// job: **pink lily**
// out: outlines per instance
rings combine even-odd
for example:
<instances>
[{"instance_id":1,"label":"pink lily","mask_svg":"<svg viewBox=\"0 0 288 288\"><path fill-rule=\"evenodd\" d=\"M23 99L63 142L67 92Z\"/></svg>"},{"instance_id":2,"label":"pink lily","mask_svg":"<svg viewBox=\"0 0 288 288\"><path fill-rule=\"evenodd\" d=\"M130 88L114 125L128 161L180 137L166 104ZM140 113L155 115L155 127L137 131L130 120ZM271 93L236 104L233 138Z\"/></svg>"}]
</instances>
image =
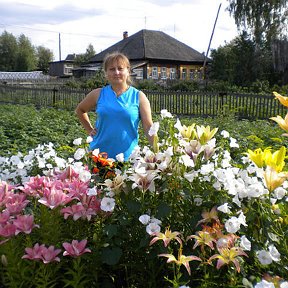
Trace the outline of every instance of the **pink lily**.
<instances>
[{"instance_id":1,"label":"pink lily","mask_svg":"<svg viewBox=\"0 0 288 288\"><path fill-rule=\"evenodd\" d=\"M11 223L6 223L8 224L1 226L0 224L0 236L7 238L14 236L16 231L16 227L15 225Z\"/></svg>"},{"instance_id":2,"label":"pink lily","mask_svg":"<svg viewBox=\"0 0 288 288\"><path fill-rule=\"evenodd\" d=\"M51 190L46 190L42 198L37 201L51 209L53 209L59 206L64 205L73 200L73 199L68 196L61 190L58 190L54 188L56 187L52 187Z\"/></svg>"},{"instance_id":3,"label":"pink lily","mask_svg":"<svg viewBox=\"0 0 288 288\"><path fill-rule=\"evenodd\" d=\"M66 256L77 257L85 253L90 253L91 251L90 249L86 248L87 240L83 240L79 242L76 240L72 240L72 242L71 244L66 242L62 244L66 251L64 251L63 256Z\"/></svg>"},{"instance_id":4,"label":"pink lily","mask_svg":"<svg viewBox=\"0 0 288 288\"><path fill-rule=\"evenodd\" d=\"M55 257L61 252L61 249L55 249L54 246L49 246L47 249L46 246L44 250L44 247L41 252L41 258L44 264L46 264L55 261L60 262L60 258L59 257Z\"/></svg>"},{"instance_id":5,"label":"pink lily","mask_svg":"<svg viewBox=\"0 0 288 288\"><path fill-rule=\"evenodd\" d=\"M22 256L22 259L36 260L40 260L42 256L42 250L45 249L46 249L44 244L40 245L37 243L36 243L33 248L28 248L30 247L25 248L26 255Z\"/></svg>"},{"instance_id":6,"label":"pink lily","mask_svg":"<svg viewBox=\"0 0 288 288\"><path fill-rule=\"evenodd\" d=\"M20 232L24 232L26 234L30 234L33 228L35 227L39 227L39 225L35 225L34 222L34 216L32 215L17 215L17 219L14 220L13 223L16 227L17 228L15 234L16 235L20 233Z\"/></svg>"},{"instance_id":7,"label":"pink lily","mask_svg":"<svg viewBox=\"0 0 288 288\"><path fill-rule=\"evenodd\" d=\"M62 211L60 211L63 215L64 213L64 219L66 219L70 216L73 216L73 220L75 221L79 219L80 218L85 219L86 217L88 221L90 220L92 215L96 215L96 212L91 209L87 209L80 203L76 205L72 205L71 207L66 207L60 210Z\"/></svg>"},{"instance_id":8,"label":"pink lily","mask_svg":"<svg viewBox=\"0 0 288 288\"><path fill-rule=\"evenodd\" d=\"M2 211L4 212L0 212L0 224L4 224L9 220L10 216L10 212L7 210Z\"/></svg>"},{"instance_id":9,"label":"pink lily","mask_svg":"<svg viewBox=\"0 0 288 288\"><path fill-rule=\"evenodd\" d=\"M24 194L15 194L11 193L7 200L6 205L7 210L11 213L9 214L19 214L27 205L30 201L28 200L26 200L26 195Z\"/></svg>"}]
</instances>

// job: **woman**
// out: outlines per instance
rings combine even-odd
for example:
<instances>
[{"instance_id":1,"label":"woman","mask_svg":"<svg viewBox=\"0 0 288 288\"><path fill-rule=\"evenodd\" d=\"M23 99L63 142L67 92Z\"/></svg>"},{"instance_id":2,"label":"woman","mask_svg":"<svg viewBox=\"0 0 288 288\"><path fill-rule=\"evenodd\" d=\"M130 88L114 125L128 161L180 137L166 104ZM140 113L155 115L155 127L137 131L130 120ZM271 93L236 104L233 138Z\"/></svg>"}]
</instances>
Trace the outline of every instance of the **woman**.
<instances>
[{"instance_id":1,"label":"woman","mask_svg":"<svg viewBox=\"0 0 288 288\"><path fill-rule=\"evenodd\" d=\"M124 160L127 160L138 143L139 134L138 133L138 125L141 120L145 134L148 139L150 144L153 145L153 137L148 134L150 128L153 124L150 105L149 101L144 93L131 86L130 71L130 63L127 57L123 53L115 52L106 56L103 63L104 72L109 84L102 88L95 89L86 96L76 108L76 113L80 121L87 133L93 137L93 141L90 144L90 149L93 150L99 148L100 152L106 152L109 158L116 159L117 154L124 153ZM94 128L91 124L88 113L96 106L97 117Z\"/></svg>"}]
</instances>

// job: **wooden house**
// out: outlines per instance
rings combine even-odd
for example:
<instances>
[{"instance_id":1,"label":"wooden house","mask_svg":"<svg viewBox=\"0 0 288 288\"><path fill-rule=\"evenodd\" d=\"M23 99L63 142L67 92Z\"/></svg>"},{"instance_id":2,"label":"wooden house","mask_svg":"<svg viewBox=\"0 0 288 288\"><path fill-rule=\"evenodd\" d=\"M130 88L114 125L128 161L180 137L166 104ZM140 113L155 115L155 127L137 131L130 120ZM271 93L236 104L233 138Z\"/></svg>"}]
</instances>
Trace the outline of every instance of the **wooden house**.
<instances>
[{"instance_id":1,"label":"wooden house","mask_svg":"<svg viewBox=\"0 0 288 288\"><path fill-rule=\"evenodd\" d=\"M50 76L65 77L71 77L73 74L72 70L75 68L75 59L76 55L74 54L68 54L65 60L56 61L52 62L49 63L49 74Z\"/></svg>"},{"instance_id":2,"label":"wooden house","mask_svg":"<svg viewBox=\"0 0 288 288\"><path fill-rule=\"evenodd\" d=\"M136 79L153 79L158 81L162 80L173 79L193 80L202 79L203 64L211 62L208 58L205 62L205 55L199 52L185 44L166 34L164 32L144 29L130 36L125 31L123 34L123 39L115 44L104 50L100 53L95 55L89 62L90 65L98 66L101 65L106 54L116 51L124 53L130 59L132 72L136 75Z\"/></svg>"}]
</instances>

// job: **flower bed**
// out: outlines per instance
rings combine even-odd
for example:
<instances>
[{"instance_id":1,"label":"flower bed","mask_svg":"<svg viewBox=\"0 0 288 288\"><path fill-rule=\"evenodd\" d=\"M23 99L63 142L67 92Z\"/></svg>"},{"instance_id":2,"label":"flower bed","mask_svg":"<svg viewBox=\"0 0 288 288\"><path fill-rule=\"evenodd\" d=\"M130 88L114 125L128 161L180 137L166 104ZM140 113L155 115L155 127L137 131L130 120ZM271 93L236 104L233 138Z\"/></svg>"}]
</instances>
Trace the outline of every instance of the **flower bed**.
<instances>
[{"instance_id":1,"label":"flower bed","mask_svg":"<svg viewBox=\"0 0 288 288\"><path fill-rule=\"evenodd\" d=\"M20 154L0 159L0 227L1 283L6 287L193 287L287 287L288 261L287 231L288 217L287 198L288 174L285 170L286 148L249 150L237 163L231 157L231 152L238 149L237 140L231 137L228 132L193 123L189 126L184 125L164 109L161 114L163 120L154 124L150 133L155 135L154 148L140 147L136 149L128 162L122 162L120 154L117 162L107 159L106 155L96 150L90 153L87 149L89 140L76 139L74 157L64 159L57 156L52 144L40 145L25 155ZM217 143L215 138L217 132L223 137Z\"/></svg>"}]
</instances>

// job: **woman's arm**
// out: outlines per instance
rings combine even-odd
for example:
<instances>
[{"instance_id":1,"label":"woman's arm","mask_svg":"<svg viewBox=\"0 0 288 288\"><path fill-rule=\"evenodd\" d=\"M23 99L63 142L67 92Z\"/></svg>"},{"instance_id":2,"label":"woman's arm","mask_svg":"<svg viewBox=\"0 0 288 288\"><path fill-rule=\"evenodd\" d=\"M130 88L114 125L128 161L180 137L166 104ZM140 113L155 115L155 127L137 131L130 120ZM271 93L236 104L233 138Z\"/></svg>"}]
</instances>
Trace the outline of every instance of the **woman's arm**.
<instances>
[{"instance_id":1,"label":"woman's arm","mask_svg":"<svg viewBox=\"0 0 288 288\"><path fill-rule=\"evenodd\" d=\"M144 131L145 134L151 146L153 146L153 140L154 136L150 136L148 132L149 132L151 125L152 127L153 122L152 118L150 102L149 101L145 94L141 91L139 93L139 97L140 115L142 124Z\"/></svg>"},{"instance_id":2,"label":"woman's arm","mask_svg":"<svg viewBox=\"0 0 288 288\"><path fill-rule=\"evenodd\" d=\"M96 134L96 132L94 128L91 124L88 114L88 112L94 109L97 103L100 93L101 89L99 88L93 90L89 93L87 95L78 105L75 111L76 114L80 122L88 134L91 136Z\"/></svg>"}]
</instances>

